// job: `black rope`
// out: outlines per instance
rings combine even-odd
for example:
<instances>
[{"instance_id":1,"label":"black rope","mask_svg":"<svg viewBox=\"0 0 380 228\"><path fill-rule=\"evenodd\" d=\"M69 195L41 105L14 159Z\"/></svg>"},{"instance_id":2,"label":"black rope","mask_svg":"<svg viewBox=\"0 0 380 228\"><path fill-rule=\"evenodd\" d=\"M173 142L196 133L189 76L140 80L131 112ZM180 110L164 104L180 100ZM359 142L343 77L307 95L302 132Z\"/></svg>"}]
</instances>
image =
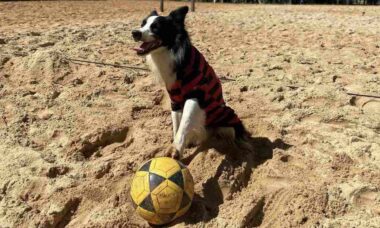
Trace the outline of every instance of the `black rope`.
<instances>
[{"instance_id":1,"label":"black rope","mask_svg":"<svg viewBox=\"0 0 380 228\"><path fill-rule=\"evenodd\" d=\"M80 62L94 64L99 65L110 66L118 68L134 69L137 70L149 71L149 69L141 67L130 66L114 64L99 62L84 60L68 58L64 58L67 60L75 63L76 62Z\"/></svg>"},{"instance_id":2,"label":"black rope","mask_svg":"<svg viewBox=\"0 0 380 228\"><path fill-rule=\"evenodd\" d=\"M363 94L353 93L347 92L348 95L355 96L367 97L374 98L380 98L380 96L373 95Z\"/></svg>"},{"instance_id":3,"label":"black rope","mask_svg":"<svg viewBox=\"0 0 380 228\"><path fill-rule=\"evenodd\" d=\"M65 59L74 63L76 62L80 62L94 64L108 66L119 68L135 69L138 70L149 71L149 69L145 68L132 66L120 65L107 63L99 62L84 60L69 58L65 58ZM235 79L228 78L224 76L223 75L220 79L223 81L235 81Z\"/></svg>"}]
</instances>

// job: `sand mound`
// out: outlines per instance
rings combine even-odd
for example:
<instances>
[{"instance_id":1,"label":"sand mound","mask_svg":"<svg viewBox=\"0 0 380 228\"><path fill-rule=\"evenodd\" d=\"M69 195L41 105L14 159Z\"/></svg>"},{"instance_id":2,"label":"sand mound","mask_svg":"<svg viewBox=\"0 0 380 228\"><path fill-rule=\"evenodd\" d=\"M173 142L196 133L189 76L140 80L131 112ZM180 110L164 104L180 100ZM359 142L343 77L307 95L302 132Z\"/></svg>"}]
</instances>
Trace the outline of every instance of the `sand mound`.
<instances>
[{"instance_id":1,"label":"sand mound","mask_svg":"<svg viewBox=\"0 0 380 228\"><path fill-rule=\"evenodd\" d=\"M49 78L53 80L53 83L57 81L62 80L65 75L70 74L70 68L68 62L62 54L62 53L52 50L39 50L23 59L23 70L26 74L33 75L37 76L39 80Z\"/></svg>"}]
</instances>

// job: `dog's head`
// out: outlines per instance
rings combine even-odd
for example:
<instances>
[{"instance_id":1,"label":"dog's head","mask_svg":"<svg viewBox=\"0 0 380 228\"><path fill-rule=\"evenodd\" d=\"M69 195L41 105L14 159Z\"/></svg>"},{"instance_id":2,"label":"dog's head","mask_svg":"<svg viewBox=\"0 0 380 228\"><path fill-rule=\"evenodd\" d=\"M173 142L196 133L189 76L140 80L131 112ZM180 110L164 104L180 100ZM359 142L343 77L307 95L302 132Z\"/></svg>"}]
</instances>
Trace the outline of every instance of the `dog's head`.
<instances>
[{"instance_id":1,"label":"dog's head","mask_svg":"<svg viewBox=\"0 0 380 228\"><path fill-rule=\"evenodd\" d=\"M157 50L161 47L167 47L169 48L173 46L177 37L181 35L185 31L185 27L184 23L186 15L190 9L186 6L177 9L173 11L167 16L162 16L158 15L157 11L153 11L142 21L141 28L132 31L132 38L137 42L139 41L143 43L139 47L133 49L140 55L145 55Z\"/></svg>"}]
</instances>

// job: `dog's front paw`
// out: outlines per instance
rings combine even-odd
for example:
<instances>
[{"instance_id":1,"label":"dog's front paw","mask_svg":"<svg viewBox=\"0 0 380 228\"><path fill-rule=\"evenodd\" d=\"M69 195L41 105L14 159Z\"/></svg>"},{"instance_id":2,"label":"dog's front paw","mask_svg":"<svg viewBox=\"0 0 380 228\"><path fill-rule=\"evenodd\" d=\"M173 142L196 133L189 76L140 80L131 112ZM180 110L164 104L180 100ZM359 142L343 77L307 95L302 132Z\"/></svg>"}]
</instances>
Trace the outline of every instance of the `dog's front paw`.
<instances>
[{"instance_id":1,"label":"dog's front paw","mask_svg":"<svg viewBox=\"0 0 380 228\"><path fill-rule=\"evenodd\" d=\"M172 157L174 159L180 159L180 152L173 146L171 146L166 150L165 155L165 156L170 157Z\"/></svg>"}]
</instances>

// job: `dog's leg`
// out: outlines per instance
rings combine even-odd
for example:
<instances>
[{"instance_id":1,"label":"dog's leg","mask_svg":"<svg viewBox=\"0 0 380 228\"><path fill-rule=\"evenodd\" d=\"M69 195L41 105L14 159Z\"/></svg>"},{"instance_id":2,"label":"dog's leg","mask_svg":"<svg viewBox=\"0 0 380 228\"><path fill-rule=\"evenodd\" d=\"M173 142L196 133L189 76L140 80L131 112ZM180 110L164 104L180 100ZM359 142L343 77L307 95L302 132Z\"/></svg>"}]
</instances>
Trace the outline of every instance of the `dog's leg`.
<instances>
[{"instance_id":1,"label":"dog's leg","mask_svg":"<svg viewBox=\"0 0 380 228\"><path fill-rule=\"evenodd\" d=\"M172 111L171 113L173 129L173 141L174 141L176 134L178 130L182 115L182 111Z\"/></svg>"},{"instance_id":2,"label":"dog's leg","mask_svg":"<svg viewBox=\"0 0 380 228\"><path fill-rule=\"evenodd\" d=\"M191 135L196 134L201 141L203 139L199 138L205 135L205 122L206 116L204 111L200 107L197 99L188 99L185 103L181 120L179 127L174 140L174 145L180 159L182 159L184 149Z\"/></svg>"}]
</instances>

